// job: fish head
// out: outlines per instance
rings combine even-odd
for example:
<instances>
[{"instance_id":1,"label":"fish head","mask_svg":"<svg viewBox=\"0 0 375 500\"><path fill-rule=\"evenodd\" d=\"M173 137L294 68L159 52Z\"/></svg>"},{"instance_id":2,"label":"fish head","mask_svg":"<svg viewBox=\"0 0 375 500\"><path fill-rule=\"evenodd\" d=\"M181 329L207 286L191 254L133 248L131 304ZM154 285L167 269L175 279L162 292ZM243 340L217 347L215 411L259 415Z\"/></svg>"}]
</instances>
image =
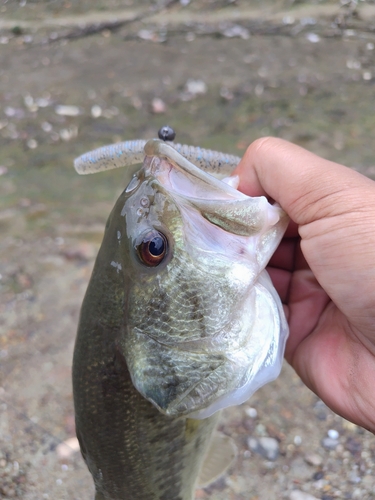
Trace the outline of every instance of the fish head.
<instances>
[{"instance_id":1,"label":"fish head","mask_svg":"<svg viewBox=\"0 0 375 500\"><path fill-rule=\"evenodd\" d=\"M287 329L280 302L264 269L284 233L288 220L282 209L269 203L265 197L250 198L225 183L192 168L180 165L178 159L149 154L145 159L143 167L132 179L118 201L108 223L118 246L116 260L111 263L116 273L122 276L125 290L123 329L117 341L117 350L124 356L133 384L140 393L163 413L170 416L188 415L197 418L204 418L224 407L243 402L261 385L277 376L280 370Z\"/></svg>"}]
</instances>

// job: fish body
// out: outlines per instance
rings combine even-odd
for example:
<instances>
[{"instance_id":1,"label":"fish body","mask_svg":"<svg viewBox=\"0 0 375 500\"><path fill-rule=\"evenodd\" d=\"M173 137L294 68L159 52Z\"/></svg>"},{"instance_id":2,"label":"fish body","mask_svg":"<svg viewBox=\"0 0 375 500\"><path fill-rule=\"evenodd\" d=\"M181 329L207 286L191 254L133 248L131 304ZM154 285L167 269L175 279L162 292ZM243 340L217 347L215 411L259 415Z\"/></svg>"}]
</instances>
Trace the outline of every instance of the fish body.
<instances>
[{"instance_id":1,"label":"fish body","mask_svg":"<svg viewBox=\"0 0 375 500\"><path fill-rule=\"evenodd\" d=\"M259 386L276 377L280 369L287 329L280 302L264 268L282 236L288 220L280 207L270 205L265 198L250 198L198 169L163 144L146 143L144 164L118 199L109 217L104 237L82 307L73 361L73 385L77 434L83 456L94 479L97 500L191 500L200 472L213 444L213 434L220 408L244 402Z\"/></svg>"}]
</instances>

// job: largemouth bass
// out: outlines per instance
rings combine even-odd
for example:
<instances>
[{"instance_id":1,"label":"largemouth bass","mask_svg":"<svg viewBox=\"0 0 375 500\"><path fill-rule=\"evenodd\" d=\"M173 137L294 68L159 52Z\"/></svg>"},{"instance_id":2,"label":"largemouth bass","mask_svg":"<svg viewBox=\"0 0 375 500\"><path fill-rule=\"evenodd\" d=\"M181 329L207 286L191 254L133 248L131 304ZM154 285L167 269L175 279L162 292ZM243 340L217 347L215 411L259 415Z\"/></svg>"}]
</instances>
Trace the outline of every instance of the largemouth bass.
<instances>
[{"instance_id":1,"label":"largemouth bass","mask_svg":"<svg viewBox=\"0 0 375 500\"><path fill-rule=\"evenodd\" d=\"M213 437L219 409L246 401L256 389L279 375L287 332L287 327L280 301L264 268L284 233L288 220L281 207L269 204L265 197L250 198L205 171L230 173L240 159L194 148L152 140L129 142L88 153L76 160L76 169L82 174L144 161L143 166L133 177L117 201L109 217L104 237L82 307L73 360L73 385L77 435L83 456L95 482L97 500L192 500L199 475L204 483L218 476L228 464L224 457L234 452L226 439L221 441L221 454Z\"/></svg>"}]
</instances>

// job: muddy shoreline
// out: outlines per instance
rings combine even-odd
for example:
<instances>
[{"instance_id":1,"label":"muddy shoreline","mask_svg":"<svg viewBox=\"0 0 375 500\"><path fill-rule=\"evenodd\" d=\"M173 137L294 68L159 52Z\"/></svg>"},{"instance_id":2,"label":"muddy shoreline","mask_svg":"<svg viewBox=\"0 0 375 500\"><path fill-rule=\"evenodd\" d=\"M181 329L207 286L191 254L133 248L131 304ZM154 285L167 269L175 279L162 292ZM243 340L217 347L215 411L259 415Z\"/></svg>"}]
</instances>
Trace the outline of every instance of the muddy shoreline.
<instances>
[{"instance_id":1,"label":"muddy shoreline","mask_svg":"<svg viewBox=\"0 0 375 500\"><path fill-rule=\"evenodd\" d=\"M253 1L250 9L246 1L203 1L172 2L167 10L150 15L149 6L159 8L162 4L148 1L60 2L3 2L0 11L0 240L0 499L88 500L94 496L91 478L72 441L63 449L60 445L75 436L71 386L71 359L79 310L108 215L127 178L124 172L113 171L83 178L76 175L71 165L74 157L96 147L121 140L153 137L166 122L176 129L179 141L241 155L251 141L266 134L282 137L375 178L374 144L375 60L375 3L353 2L344 8L337 2ZM197 498L219 500L263 500L284 498L292 500L375 499L374 457L375 445L373 435L333 414L315 395L305 388L291 368L285 365L281 377L256 393L247 404L225 411L220 429L234 438L239 448L239 459L227 475L208 488L197 491Z\"/></svg>"}]
</instances>

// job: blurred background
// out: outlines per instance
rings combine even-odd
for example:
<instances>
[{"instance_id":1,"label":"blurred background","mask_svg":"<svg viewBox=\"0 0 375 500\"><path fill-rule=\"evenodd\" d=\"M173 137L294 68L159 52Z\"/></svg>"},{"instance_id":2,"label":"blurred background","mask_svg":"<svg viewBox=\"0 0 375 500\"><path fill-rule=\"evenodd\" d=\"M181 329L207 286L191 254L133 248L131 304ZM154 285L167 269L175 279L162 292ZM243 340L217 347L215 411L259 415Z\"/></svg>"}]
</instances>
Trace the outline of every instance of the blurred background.
<instances>
[{"instance_id":1,"label":"blurred background","mask_svg":"<svg viewBox=\"0 0 375 500\"><path fill-rule=\"evenodd\" d=\"M73 158L96 147L122 140L155 137L159 128L167 123L176 129L178 141L242 155L250 141L267 134L282 137L375 178L374 144L375 106L375 5L373 1L211 0L0 0L0 472L0 499L92 500L93 483L80 456L75 439L71 384L71 360L80 306L110 210L126 183L126 172L118 170L80 178L72 167ZM234 438L239 448L238 459L227 475L206 489L198 490L196 498L222 500L267 500L284 498L292 500L375 499L374 436L335 415L303 385L287 365L279 379L256 393L248 403L224 412L220 429Z\"/></svg>"}]
</instances>

